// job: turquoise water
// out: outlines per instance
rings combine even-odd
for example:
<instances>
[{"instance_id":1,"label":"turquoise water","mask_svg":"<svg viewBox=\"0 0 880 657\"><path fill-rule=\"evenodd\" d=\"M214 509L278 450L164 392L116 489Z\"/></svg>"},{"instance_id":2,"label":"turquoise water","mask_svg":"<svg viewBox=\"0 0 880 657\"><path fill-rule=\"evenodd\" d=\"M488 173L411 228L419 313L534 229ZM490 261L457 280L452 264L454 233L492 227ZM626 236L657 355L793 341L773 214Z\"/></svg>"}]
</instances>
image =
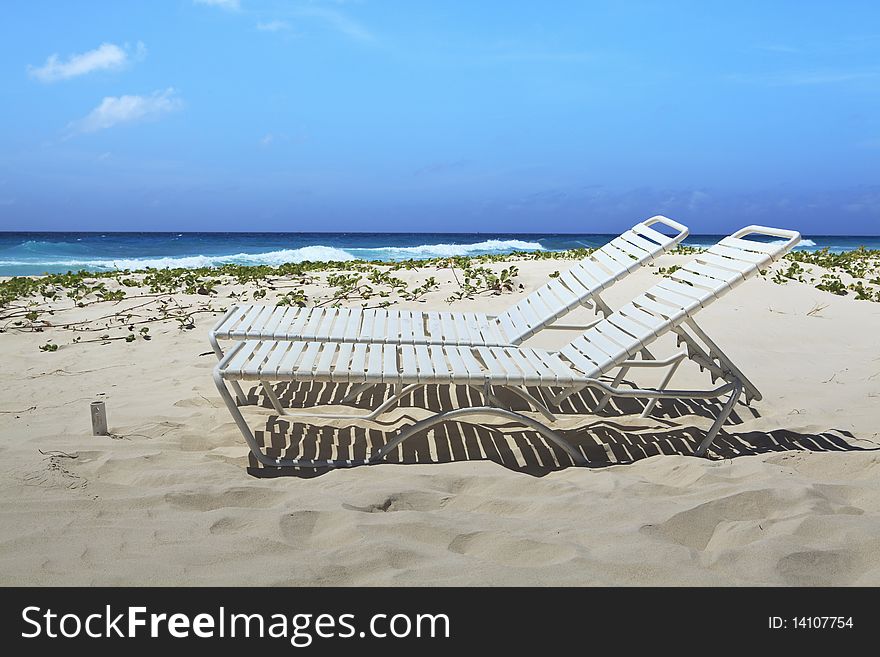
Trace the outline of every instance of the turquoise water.
<instances>
[{"instance_id":1,"label":"turquoise water","mask_svg":"<svg viewBox=\"0 0 880 657\"><path fill-rule=\"evenodd\" d=\"M515 251L559 250L601 246L616 235L604 234L401 233L120 233L0 232L0 275L30 275L83 269L99 271L153 267L198 267L232 263L248 265L327 260L375 259L386 260L422 259L458 255L499 254ZM827 247L836 253L861 247L880 250L880 236L807 236L799 248L812 250ZM721 238L717 235L689 236L685 243L694 246L709 246Z\"/></svg>"}]
</instances>

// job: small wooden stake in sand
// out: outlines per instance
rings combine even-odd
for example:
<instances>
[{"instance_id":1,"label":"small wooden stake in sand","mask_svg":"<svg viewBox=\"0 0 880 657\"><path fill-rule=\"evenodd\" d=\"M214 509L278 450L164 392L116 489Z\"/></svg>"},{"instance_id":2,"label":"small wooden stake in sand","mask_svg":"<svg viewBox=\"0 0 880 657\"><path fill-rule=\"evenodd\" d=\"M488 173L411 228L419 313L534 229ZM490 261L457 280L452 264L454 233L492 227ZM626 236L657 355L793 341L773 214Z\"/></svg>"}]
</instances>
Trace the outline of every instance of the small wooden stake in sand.
<instances>
[{"instance_id":1,"label":"small wooden stake in sand","mask_svg":"<svg viewBox=\"0 0 880 657\"><path fill-rule=\"evenodd\" d=\"M103 401L93 401L90 405L92 427L93 431L93 435L100 435L104 436L109 435L107 423L105 404Z\"/></svg>"}]
</instances>

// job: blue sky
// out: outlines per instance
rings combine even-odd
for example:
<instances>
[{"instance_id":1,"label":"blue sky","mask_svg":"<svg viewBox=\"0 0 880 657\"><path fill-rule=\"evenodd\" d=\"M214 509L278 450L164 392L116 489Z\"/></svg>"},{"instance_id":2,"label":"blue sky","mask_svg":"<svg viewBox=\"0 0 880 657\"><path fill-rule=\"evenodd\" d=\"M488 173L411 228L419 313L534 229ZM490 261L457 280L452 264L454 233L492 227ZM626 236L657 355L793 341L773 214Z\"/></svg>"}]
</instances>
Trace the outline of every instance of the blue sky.
<instances>
[{"instance_id":1,"label":"blue sky","mask_svg":"<svg viewBox=\"0 0 880 657\"><path fill-rule=\"evenodd\" d=\"M601 232L616 230L660 212L689 223L695 232L722 232L753 222L797 228L805 233L880 234L880 2L567 2L188 0L54 2L32 0L6 6L0 33L0 230L337 230Z\"/></svg>"}]
</instances>

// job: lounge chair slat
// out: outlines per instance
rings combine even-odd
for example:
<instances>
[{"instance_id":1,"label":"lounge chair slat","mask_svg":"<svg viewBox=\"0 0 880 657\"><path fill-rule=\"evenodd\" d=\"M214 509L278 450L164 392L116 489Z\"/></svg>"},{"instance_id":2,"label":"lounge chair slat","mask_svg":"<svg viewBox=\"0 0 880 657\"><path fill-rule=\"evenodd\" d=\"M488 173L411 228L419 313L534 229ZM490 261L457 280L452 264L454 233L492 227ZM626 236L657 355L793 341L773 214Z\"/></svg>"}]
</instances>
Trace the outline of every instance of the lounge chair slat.
<instances>
[{"instance_id":1,"label":"lounge chair slat","mask_svg":"<svg viewBox=\"0 0 880 657\"><path fill-rule=\"evenodd\" d=\"M432 311L428 313L427 317L428 331L432 342L441 344L445 344L443 327L441 321L439 312Z\"/></svg>"},{"instance_id":2,"label":"lounge chair slat","mask_svg":"<svg viewBox=\"0 0 880 657\"><path fill-rule=\"evenodd\" d=\"M735 272L740 274L744 273L744 263L712 253L708 251L698 253L694 257L694 261L707 264L723 270Z\"/></svg>"},{"instance_id":3,"label":"lounge chair slat","mask_svg":"<svg viewBox=\"0 0 880 657\"><path fill-rule=\"evenodd\" d=\"M579 298L557 279L549 279L545 287L546 292L545 299L551 310L551 318L555 319L565 314L572 308L579 305Z\"/></svg>"},{"instance_id":4,"label":"lounge chair slat","mask_svg":"<svg viewBox=\"0 0 880 657\"><path fill-rule=\"evenodd\" d=\"M428 347L435 378L439 381L452 381L452 374L447 363L447 358L443 346L432 345Z\"/></svg>"},{"instance_id":5,"label":"lounge chair slat","mask_svg":"<svg viewBox=\"0 0 880 657\"><path fill-rule=\"evenodd\" d=\"M352 374L349 382L356 383L364 382L366 379L366 361L368 344L363 342L359 342L354 345L352 360L350 366Z\"/></svg>"},{"instance_id":6,"label":"lounge chair slat","mask_svg":"<svg viewBox=\"0 0 880 657\"><path fill-rule=\"evenodd\" d=\"M400 380L400 373L398 365L398 353L399 347L389 344L384 345L383 370L384 379L386 382L393 381L395 379Z\"/></svg>"},{"instance_id":7,"label":"lounge chair slat","mask_svg":"<svg viewBox=\"0 0 880 657\"><path fill-rule=\"evenodd\" d=\"M416 363L416 359L414 345L406 344L401 346L401 355L402 375L404 379L411 380L418 380L418 369Z\"/></svg>"},{"instance_id":8,"label":"lounge chair slat","mask_svg":"<svg viewBox=\"0 0 880 657\"><path fill-rule=\"evenodd\" d=\"M360 337L363 325L363 311L360 309L350 309L349 317L344 334L345 337L345 341L357 341Z\"/></svg>"},{"instance_id":9,"label":"lounge chair slat","mask_svg":"<svg viewBox=\"0 0 880 657\"><path fill-rule=\"evenodd\" d=\"M399 312L399 333L401 344L410 344L413 342L412 323L412 314L409 310L404 310Z\"/></svg>"},{"instance_id":10,"label":"lounge chair slat","mask_svg":"<svg viewBox=\"0 0 880 657\"><path fill-rule=\"evenodd\" d=\"M351 310L348 308L339 308L337 312L337 316L335 324L333 326L330 336L333 341L341 341L345 334L346 327L351 315Z\"/></svg>"},{"instance_id":11,"label":"lounge chair slat","mask_svg":"<svg viewBox=\"0 0 880 657\"><path fill-rule=\"evenodd\" d=\"M426 319L422 312L411 312L412 321L413 341L416 342L426 342L427 340L425 333L425 323Z\"/></svg>"},{"instance_id":12,"label":"lounge chair slat","mask_svg":"<svg viewBox=\"0 0 880 657\"><path fill-rule=\"evenodd\" d=\"M315 308L310 314L309 318L302 330L302 335L304 339L309 340L318 339L318 328L323 320L326 313L332 313L334 309Z\"/></svg>"},{"instance_id":13,"label":"lounge chair slat","mask_svg":"<svg viewBox=\"0 0 880 657\"><path fill-rule=\"evenodd\" d=\"M471 374L465 364L459 351L464 347L448 346L443 348L449 365L450 378L457 378L465 377L469 382Z\"/></svg>"},{"instance_id":14,"label":"lounge chair slat","mask_svg":"<svg viewBox=\"0 0 880 657\"><path fill-rule=\"evenodd\" d=\"M389 324L389 312L385 309L377 309L374 316L372 334L374 341L383 342L387 341L391 332Z\"/></svg>"},{"instance_id":15,"label":"lounge chair slat","mask_svg":"<svg viewBox=\"0 0 880 657\"><path fill-rule=\"evenodd\" d=\"M419 370L419 382L433 381L434 372L427 345L416 345L415 347L416 359Z\"/></svg>"},{"instance_id":16,"label":"lounge chair slat","mask_svg":"<svg viewBox=\"0 0 880 657\"><path fill-rule=\"evenodd\" d=\"M218 338L225 338L229 339L234 328L238 323L242 316L242 307L239 305L235 305L229 312L222 321L220 325L215 327L214 332Z\"/></svg>"},{"instance_id":17,"label":"lounge chair slat","mask_svg":"<svg viewBox=\"0 0 880 657\"><path fill-rule=\"evenodd\" d=\"M473 312L465 313L466 323L470 336L471 345L492 344L483 334L482 329L488 323L485 316Z\"/></svg>"},{"instance_id":18,"label":"lounge chair slat","mask_svg":"<svg viewBox=\"0 0 880 657\"><path fill-rule=\"evenodd\" d=\"M339 343L332 342L322 343L322 347L314 369L314 374L316 378L324 378L329 379L331 374L331 365L335 357Z\"/></svg>"},{"instance_id":19,"label":"lounge chair slat","mask_svg":"<svg viewBox=\"0 0 880 657\"><path fill-rule=\"evenodd\" d=\"M441 329L444 343L458 343L458 337L456 329L455 330L454 320L451 314L447 311L443 311L439 313L440 319Z\"/></svg>"},{"instance_id":20,"label":"lounge chair slat","mask_svg":"<svg viewBox=\"0 0 880 657\"><path fill-rule=\"evenodd\" d=\"M475 344L474 337L471 332L468 320L467 314L458 312L456 313L450 313L450 320L454 326L456 335L455 343L460 344L471 345Z\"/></svg>"},{"instance_id":21,"label":"lounge chair slat","mask_svg":"<svg viewBox=\"0 0 880 657\"><path fill-rule=\"evenodd\" d=\"M501 324L494 318L489 318L488 320L481 324L480 329L483 340L484 343L490 345L503 345L510 344L510 340L505 338L501 331Z\"/></svg>"},{"instance_id":22,"label":"lounge chair slat","mask_svg":"<svg viewBox=\"0 0 880 657\"><path fill-rule=\"evenodd\" d=\"M348 382L349 366L352 354L354 348L354 344L350 342L341 342L339 345L339 350L336 361L331 372L331 380L334 382Z\"/></svg>"},{"instance_id":23,"label":"lounge chair slat","mask_svg":"<svg viewBox=\"0 0 880 657\"><path fill-rule=\"evenodd\" d=\"M387 346L381 343L372 343L368 345L367 366L366 381L378 383L386 381L383 372L383 361L384 351Z\"/></svg>"}]
</instances>

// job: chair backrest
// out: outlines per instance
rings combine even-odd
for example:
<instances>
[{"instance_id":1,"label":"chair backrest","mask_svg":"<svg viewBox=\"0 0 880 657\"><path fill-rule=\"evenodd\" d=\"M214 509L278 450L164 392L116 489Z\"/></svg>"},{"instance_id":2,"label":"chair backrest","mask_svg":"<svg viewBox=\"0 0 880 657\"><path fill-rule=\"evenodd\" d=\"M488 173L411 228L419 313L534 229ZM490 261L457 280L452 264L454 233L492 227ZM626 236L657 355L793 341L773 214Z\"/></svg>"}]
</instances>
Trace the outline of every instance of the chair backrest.
<instances>
[{"instance_id":1,"label":"chair backrest","mask_svg":"<svg viewBox=\"0 0 880 657\"><path fill-rule=\"evenodd\" d=\"M499 316L498 320L507 336L513 344L519 343L570 311L627 274L646 264L677 245L688 235L688 228L663 216L658 215L639 223L574 265L569 269L531 293ZM670 237L650 227L656 223L663 223L677 232Z\"/></svg>"},{"instance_id":2,"label":"chair backrest","mask_svg":"<svg viewBox=\"0 0 880 657\"><path fill-rule=\"evenodd\" d=\"M595 377L615 367L625 360L634 357L642 348L742 282L784 255L800 241L800 234L794 231L756 226L749 226L725 238L707 250L699 253L688 263L589 329L559 352L587 377ZM781 238L778 242L763 242L741 239L750 233Z\"/></svg>"}]
</instances>

